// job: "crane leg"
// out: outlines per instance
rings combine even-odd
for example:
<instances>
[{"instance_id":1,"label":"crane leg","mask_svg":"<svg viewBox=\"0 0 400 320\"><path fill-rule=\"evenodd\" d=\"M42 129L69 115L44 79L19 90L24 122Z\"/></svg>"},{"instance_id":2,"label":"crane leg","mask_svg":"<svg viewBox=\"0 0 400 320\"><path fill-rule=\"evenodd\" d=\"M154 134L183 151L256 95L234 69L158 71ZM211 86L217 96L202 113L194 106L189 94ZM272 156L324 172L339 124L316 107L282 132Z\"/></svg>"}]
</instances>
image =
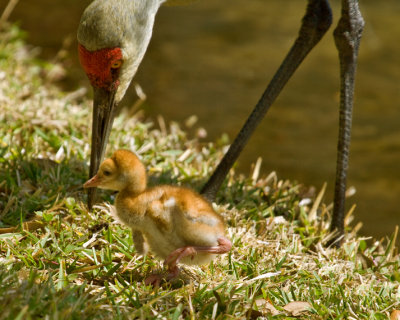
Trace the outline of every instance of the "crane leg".
<instances>
[{"instance_id":1,"label":"crane leg","mask_svg":"<svg viewBox=\"0 0 400 320\"><path fill-rule=\"evenodd\" d=\"M334 37L339 56L340 64L340 102L339 131L337 153L337 158L336 179L334 197L334 205L331 230L337 233L330 243L340 247L344 233L344 222L345 196L351 132L353 101L354 85L359 45L364 25L364 21L361 15L358 5L358 0L342 0L342 8L341 17L334 32Z\"/></svg>"},{"instance_id":2,"label":"crane leg","mask_svg":"<svg viewBox=\"0 0 400 320\"><path fill-rule=\"evenodd\" d=\"M265 115L287 82L307 55L320 40L329 28L332 22L332 15L328 0L308 0L307 10L303 18L298 37L285 58L260 99L242 128L227 152L210 178L203 188L201 192L204 196L210 200L214 200L217 192L224 180L230 169L238 157L253 132Z\"/></svg>"},{"instance_id":3,"label":"crane leg","mask_svg":"<svg viewBox=\"0 0 400 320\"><path fill-rule=\"evenodd\" d=\"M214 200L217 192L226 176L246 144L251 135L287 82L307 55L323 36L331 25L332 19L331 10L327 0L309 0L305 16L304 16L298 37L254 109L215 171L203 188L201 193L210 200ZM344 210L349 150L350 143L355 74L357 64L358 50L364 25L364 21L358 7L358 0L342 0L342 11L340 20L334 32L335 43L339 53L340 65L340 108L339 127L338 150L333 215L332 219L331 230L336 232L336 235L331 243L339 246L344 233Z\"/></svg>"}]
</instances>

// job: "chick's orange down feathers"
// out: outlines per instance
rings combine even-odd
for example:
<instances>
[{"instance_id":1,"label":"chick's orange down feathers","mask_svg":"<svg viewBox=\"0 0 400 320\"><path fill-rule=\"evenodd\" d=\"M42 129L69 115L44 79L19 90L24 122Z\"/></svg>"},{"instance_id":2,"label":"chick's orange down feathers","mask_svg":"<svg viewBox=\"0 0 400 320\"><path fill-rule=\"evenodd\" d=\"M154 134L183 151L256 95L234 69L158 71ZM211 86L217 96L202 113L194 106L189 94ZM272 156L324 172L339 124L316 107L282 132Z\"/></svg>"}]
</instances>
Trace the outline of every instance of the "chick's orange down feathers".
<instances>
[{"instance_id":1,"label":"chick's orange down feathers","mask_svg":"<svg viewBox=\"0 0 400 320\"><path fill-rule=\"evenodd\" d=\"M107 159L102 163L98 172L92 179L85 183L84 187L96 187L119 191L115 203L117 218L132 229L135 246L139 253L145 253L148 249L158 257L164 259L169 271L167 280L177 276L179 272L177 265L180 261L187 264L202 264L210 262L216 255L228 252L231 247L231 242L225 237L225 226L222 217L215 212L210 204L202 196L187 188L165 185L147 188L147 180L144 166L133 152L125 150L117 150L110 159ZM160 278L154 277L147 282L158 284Z\"/></svg>"}]
</instances>

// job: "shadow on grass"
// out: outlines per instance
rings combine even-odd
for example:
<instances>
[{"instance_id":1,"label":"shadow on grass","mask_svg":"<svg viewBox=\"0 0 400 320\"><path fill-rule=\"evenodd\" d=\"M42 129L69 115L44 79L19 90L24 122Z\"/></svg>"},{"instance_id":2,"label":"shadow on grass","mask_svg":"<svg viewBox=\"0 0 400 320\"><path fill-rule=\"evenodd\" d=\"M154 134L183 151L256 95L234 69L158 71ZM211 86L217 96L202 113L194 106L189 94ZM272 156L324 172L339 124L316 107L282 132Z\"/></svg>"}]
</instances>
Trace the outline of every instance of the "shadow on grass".
<instances>
[{"instance_id":1,"label":"shadow on grass","mask_svg":"<svg viewBox=\"0 0 400 320\"><path fill-rule=\"evenodd\" d=\"M28 159L22 155L18 155L10 160L4 159L0 171L0 213L0 225L16 225L35 216L36 212L40 211L49 210L59 205L68 197L72 197L79 201L83 200L84 196L84 192L82 188L82 184L86 178L84 172L87 170L85 164L80 160L73 158L58 163L49 159L41 158Z\"/></svg>"},{"instance_id":2,"label":"shadow on grass","mask_svg":"<svg viewBox=\"0 0 400 320\"><path fill-rule=\"evenodd\" d=\"M60 290L50 277L44 281L36 282L40 276L33 270L27 280L21 280L16 273L0 270L0 307L3 319L35 319L42 318L50 313L55 314L61 319L76 319L103 318L110 312L101 308L102 305L99 293L91 293L85 282L81 285L70 285Z\"/></svg>"}]
</instances>

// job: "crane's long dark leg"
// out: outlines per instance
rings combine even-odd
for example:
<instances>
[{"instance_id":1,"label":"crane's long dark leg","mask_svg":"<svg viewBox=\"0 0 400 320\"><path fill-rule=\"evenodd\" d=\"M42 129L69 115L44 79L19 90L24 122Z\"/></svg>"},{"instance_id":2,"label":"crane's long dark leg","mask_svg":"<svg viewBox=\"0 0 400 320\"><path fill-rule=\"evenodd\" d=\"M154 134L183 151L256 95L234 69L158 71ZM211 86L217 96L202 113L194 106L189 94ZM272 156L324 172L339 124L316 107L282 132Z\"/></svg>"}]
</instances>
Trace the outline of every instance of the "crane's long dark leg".
<instances>
[{"instance_id":1,"label":"crane's long dark leg","mask_svg":"<svg viewBox=\"0 0 400 320\"><path fill-rule=\"evenodd\" d=\"M217 192L230 169L238 157L251 135L287 82L304 59L311 50L320 40L329 28L332 22L332 16L330 7L327 0L309 0L305 16L304 15L298 37L276 73L238 135L221 161L213 174L202 190L202 194L206 196L208 199L213 200Z\"/></svg>"},{"instance_id":2,"label":"crane's long dark leg","mask_svg":"<svg viewBox=\"0 0 400 320\"><path fill-rule=\"evenodd\" d=\"M342 8L341 17L337 26L334 32L335 43L338 50L340 62L340 110L339 127L338 148L334 205L331 230L337 232L334 241L339 247L344 231L344 225L345 195L349 154L349 149L351 134L354 84L359 45L364 25L364 21L359 10L358 4L358 0L342 0Z\"/></svg>"}]
</instances>

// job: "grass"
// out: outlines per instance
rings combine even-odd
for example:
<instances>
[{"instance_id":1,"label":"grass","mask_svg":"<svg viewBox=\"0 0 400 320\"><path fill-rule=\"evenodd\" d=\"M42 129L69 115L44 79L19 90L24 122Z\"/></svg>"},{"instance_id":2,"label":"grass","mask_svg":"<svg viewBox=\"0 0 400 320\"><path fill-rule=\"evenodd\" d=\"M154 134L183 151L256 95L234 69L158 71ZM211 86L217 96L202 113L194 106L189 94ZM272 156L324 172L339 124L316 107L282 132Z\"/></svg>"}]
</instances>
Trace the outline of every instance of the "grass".
<instances>
[{"instance_id":1,"label":"grass","mask_svg":"<svg viewBox=\"0 0 400 320\"><path fill-rule=\"evenodd\" d=\"M387 319L392 310L400 308L400 258L396 246L397 228L391 237L379 241L357 237L358 226L350 227L351 211L346 219L347 233L342 249L326 248L330 238L329 225L332 206L323 203L324 188L317 192L294 182L279 180L275 173L261 179L258 173L260 162L256 164L251 177L241 176L232 171L220 192L214 207L227 221L229 235L233 242L233 250L204 267L185 267L181 279L156 290L143 284L143 279L153 271L162 268L162 264L151 256L143 257L136 254L129 229L114 222L108 214L114 198L112 193L100 192L101 201L91 213L85 206L86 196L81 186L87 178L89 153L90 101L78 93L63 93L49 81L47 76L54 66L35 59L32 51L21 39L21 31L13 25L0 31L0 214L0 319L7 319L240 319L268 318L273 319L299 318L308 319ZM116 119L110 140L109 154L119 148L128 148L138 153L148 168L151 184L171 183L199 189L216 166L226 147L224 143L209 143L190 136L176 122L165 125L161 117L155 123L139 114L129 118L122 114Z\"/></svg>"}]
</instances>

